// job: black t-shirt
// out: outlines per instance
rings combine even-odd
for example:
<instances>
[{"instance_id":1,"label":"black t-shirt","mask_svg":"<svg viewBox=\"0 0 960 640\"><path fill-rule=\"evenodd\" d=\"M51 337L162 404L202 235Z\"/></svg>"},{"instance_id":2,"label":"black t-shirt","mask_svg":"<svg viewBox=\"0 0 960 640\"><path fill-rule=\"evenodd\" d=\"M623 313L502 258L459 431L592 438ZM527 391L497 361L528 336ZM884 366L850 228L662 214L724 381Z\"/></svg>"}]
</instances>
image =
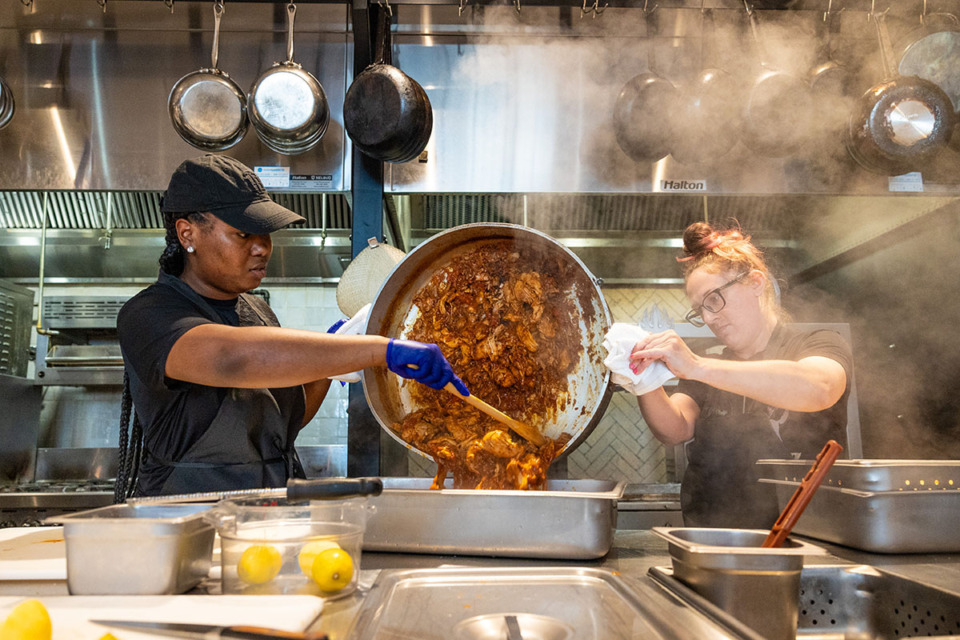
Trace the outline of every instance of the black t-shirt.
<instances>
[{"instance_id":1,"label":"black t-shirt","mask_svg":"<svg viewBox=\"0 0 960 640\"><path fill-rule=\"evenodd\" d=\"M787 325L778 325L765 350L749 360L799 360L806 357L819 356L835 360L845 369L847 384L842 397L832 406L820 412L797 412L769 406L743 396L718 389L698 381L681 380L676 391L689 395L701 409L692 440L687 447L689 465L683 480L683 504L685 524L692 526L770 527L776 519L778 509L772 487L757 482L756 460L764 458L793 458L814 459L830 438L846 445L847 404L853 372L852 352L839 333L827 330L809 331ZM727 349L719 358L732 360L737 359Z\"/></svg>"},{"instance_id":2,"label":"black t-shirt","mask_svg":"<svg viewBox=\"0 0 960 640\"><path fill-rule=\"evenodd\" d=\"M230 301L219 301L203 298L218 314L213 319L193 301L174 287L158 282L143 290L128 301L118 314L118 333L135 409L143 426L145 450L156 459L178 461L206 430L220 410L220 406L230 389L200 385L171 379L164 375L166 360L173 345L190 329L208 323L231 324L235 326L280 325L266 301L254 296L246 296ZM299 429L306 408L302 386L269 389L279 404L291 408L293 434ZM169 468L151 469L149 459L145 459L140 478L146 493L151 494L170 472ZM172 277L161 273L161 280Z\"/></svg>"}]
</instances>

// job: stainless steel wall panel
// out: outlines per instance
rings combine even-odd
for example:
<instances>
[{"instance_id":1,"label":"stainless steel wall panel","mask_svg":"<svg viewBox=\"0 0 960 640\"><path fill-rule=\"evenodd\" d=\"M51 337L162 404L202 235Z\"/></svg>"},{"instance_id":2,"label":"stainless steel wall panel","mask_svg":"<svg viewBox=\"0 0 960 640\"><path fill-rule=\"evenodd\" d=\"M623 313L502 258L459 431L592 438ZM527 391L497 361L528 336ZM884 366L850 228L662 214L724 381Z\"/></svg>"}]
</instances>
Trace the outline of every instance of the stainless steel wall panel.
<instances>
[{"instance_id":1,"label":"stainless steel wall panel","mask_svg":"<svg viewBox=\"0 0 960 640\"><path fill-rule=\"evenodd\" d=\"M18 109L11 124L0 133L0 189L85 189L164 190L172 170L184 159L203 154L180 139L170 124L167 108L168 92L180 77L210 63L213 14L212 3L176 5L173 14L160 2L132 2L112 4L105 15L95 3L46 0L29 13L20 3L5 3L0 12L0 74L14 91ZM289 167L292 175L328 175L326 191L348 191L343 165L350 145L342 126L342 101L349 80L347 16L345 5L306 5L297 13L296 60L321 81L330 104L332 122L318 146L299 156L283 156L263 147L251 127L243 141L227 152L248 164ZM221 35L219 65L246 90L263 69L285 58L285 14L269 4L228 4Z\"/></svg>"}]
</instances>

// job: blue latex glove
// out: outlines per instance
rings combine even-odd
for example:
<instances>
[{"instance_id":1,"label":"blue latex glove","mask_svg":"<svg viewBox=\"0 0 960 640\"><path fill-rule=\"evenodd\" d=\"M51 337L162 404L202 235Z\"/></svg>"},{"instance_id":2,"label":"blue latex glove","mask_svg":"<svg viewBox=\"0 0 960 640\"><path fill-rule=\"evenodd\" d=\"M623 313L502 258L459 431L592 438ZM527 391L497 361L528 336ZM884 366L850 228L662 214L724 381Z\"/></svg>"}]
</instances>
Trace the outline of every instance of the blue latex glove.
<instances>
[{"instance_id":1,"label":"blue latex glove","mask_svg":"<svg viewBox=\"0 0 960 640\"><path fill-rule=\"evenodd\" d=\"M434 389L443 389L447 383L453 383L454 387L465 396L470 396L469 392L462 380L454 374L450 365L437 345L404 340L390 339L386 354L387 365L390 371L404 378L413 379Z\"/></svg>"}]
</instances>

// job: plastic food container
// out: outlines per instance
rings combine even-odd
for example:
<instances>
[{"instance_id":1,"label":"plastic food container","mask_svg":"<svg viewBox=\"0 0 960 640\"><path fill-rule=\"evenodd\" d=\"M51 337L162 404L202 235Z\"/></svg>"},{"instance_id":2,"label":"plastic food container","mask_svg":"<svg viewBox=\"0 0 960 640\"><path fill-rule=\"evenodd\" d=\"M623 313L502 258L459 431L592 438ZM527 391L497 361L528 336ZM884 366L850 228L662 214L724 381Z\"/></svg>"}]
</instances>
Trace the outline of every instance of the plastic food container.
<instances>
[{"instance_id":1,"label":"plastic food container","mask_svg":"<svg viewBox=\"0 0 960 640\"><path fill-rule=\"evenodd\" d=\"M215 530L201 516L211 505L200 504L132 505L120 504L48 518L45 522L64 525L68 590L73 595L164 595L185 593L206 577L210 569Z\"/></svg>"},{"instance_id":2,"label":"plastic food container","mask_svg":"<svg viewBox=\"0 0 960 640\"><path fill-rule=\"evenodd\" d=\"M788 538L781 548L765 548L761 546L769 531L765 530L655 527L653 531L668 541L674 576L702 596L770 640L793 640L796 636L800 580L805 556L825 554L823 548Z\"/></svg>"},{"instance_id":3,"label":"plastic food container","mask_svg":"<svg viewBox=\"0 0 960 640\"><path fill-rule=\"evenodd\" d=\"M374 509L363 498L335 501L288 501L284 499L251 499L222 501L204 514L204 518L215 526L221 538L222 592L226 594L308 594L331 598L345 596L355 591L359 577L363 537L368 514Z\"/></svg>"}]
</instances>

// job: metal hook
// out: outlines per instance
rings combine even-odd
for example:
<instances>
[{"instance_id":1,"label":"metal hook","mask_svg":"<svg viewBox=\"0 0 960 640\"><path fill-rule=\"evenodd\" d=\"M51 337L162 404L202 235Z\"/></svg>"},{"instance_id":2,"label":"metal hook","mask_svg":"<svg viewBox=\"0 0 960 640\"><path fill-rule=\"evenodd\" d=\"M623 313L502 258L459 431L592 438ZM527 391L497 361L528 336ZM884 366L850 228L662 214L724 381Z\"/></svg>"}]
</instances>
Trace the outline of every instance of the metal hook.
<instances>
[{"instance_id":1,"label":"metal hook","mask_svg":"<svg viewBox=\"0 0 960 640\"><path fill-rule=\"evenodd\" d=\"M101 8L104 14L106 11L107 0L97 0L97 2Z\"/></svg>"},{"instance_id":2,"label":"metal hook","mask_svg":"<svg viewBox=\"0 0 960 640\"><path fill-rule=\"evenodd\" d=\"M754 11L752 7L749 3L748 0L743 0L743 2L746 12L748 16L752 16Z\"/></svg>"},{"instance_id":3,"label":"metal hook","mask_svg":"<svg viewBox=\"0 0 960 640\"><path fill-rule=\"evenodd\" d=\"M32 8L33 2L33 0L20 0L22 5L29 8Z\"/></svg>"},{"instance_id":4,"label":"metal hook","mask_svg":"<svg viewBox=\"0 0 960 640\"><path fill-rule=\"evenodd\" d=\"M171 14L173 14L174 10L174 6L175 0L164 0L165 5L170 9Z\"/></svg>"},{"instance_id":5,"label":"metal hook","mask_svg":"<svg viewBox=\"0 0 960 640\"><path fill-rule=\"evenodd\" d=\"M590 13L592 18L595 18L603 13L609 3L604 3L603 7L599 7L600 0L593 0L593 5L588 8L588 0L583 0L580 12L580 18L582 19L586 13Z\"/></svg>"},{"instance_id":6,"label":"metal hook","mask_svg":"<svg viewBox=\"0 0 960 640\"><path fill-rule=\"evenodd\" d=\"M595 18L603 13L608 6L608 2L604 2L603 8L599 6L599 0L594 0L593 11L593 17ZM656 9L656 6L653 8Z\"/></svg>"},{"instance_id":7,"label":"metal hook","mask_svg":"<svg viewBox=\"0 0 960 640\"><path fill-rule=\"evenodd\" d=\"M823 15L823 22L827 22L829 18L829 17L832 13L832 1L834 0L828 0L828 6L826 10Z\"/></svg>"},{"instance_id":8,"label":"metal hook","mask_svg":"<svg viewBox=\"0 0 960 640\"><path fill-rule=\"evenodd\" d=\"M386 11L388 16L392 18L393 17L393 13L391 5L389 4L389 0L378 0L378 4Z\"/></svg>"},{"instance_id":9,"label":"metal hook","mask_svg":"<svg viewBox=\"0 0 960 640\"><path fill-rule=\"evenodd\" d=\"M922 12L920 18L921 25L925 24L925 19L927 12L927 0L923 0L922 8Z\"/></svg>"},{"instance_id":10,"label":"metal hook","mask_svg":"<svg viewBox=\"0 0 960 640\"><path fill-rule=\"evenodd\" d=\"M515 0L515 9L518 15L521 13L521 0Z\"/></svg>"},{"instance_id":11,"label":"metal hook","mask_svg":"<svg viewBox=\"0 0 960 640\"><path fill-rule=\"evenodd\" d=\"M467 0L459 0L458 13L458 17L461 16L467 4Z\"/></svg>"},{"instance_id":12,"label":"metal hook","mask_svg":"<svg viewBox=\"0 0 960 640\"><path fill-rule=\"evenodd\" d=\"M654 4L653 8L648 8L649 0L644 0L644 5L642 9L644 16L648 16L657 10L659 4Z\"/></svg>"}]
</instances>

